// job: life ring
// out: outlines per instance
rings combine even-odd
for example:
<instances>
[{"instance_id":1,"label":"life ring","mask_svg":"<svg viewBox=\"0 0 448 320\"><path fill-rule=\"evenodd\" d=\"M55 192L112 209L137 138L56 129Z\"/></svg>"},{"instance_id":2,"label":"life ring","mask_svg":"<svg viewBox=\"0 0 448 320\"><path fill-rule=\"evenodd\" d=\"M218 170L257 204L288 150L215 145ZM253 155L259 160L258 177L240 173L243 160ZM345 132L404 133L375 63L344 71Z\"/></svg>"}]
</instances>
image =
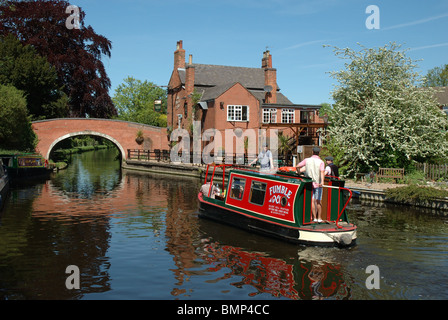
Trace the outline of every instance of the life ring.
<instances>
[{"instance_id":1,"label":"life ring","mask_svg":"<svg viewBox=\"0 0 448 320\"><path fill-rule=\"evenodd\" d=\"M296 172L297 168L292 166L293 167L281 167L277 170L285 172L289 172L293 171Z\"/></svg>"}]
</instances>

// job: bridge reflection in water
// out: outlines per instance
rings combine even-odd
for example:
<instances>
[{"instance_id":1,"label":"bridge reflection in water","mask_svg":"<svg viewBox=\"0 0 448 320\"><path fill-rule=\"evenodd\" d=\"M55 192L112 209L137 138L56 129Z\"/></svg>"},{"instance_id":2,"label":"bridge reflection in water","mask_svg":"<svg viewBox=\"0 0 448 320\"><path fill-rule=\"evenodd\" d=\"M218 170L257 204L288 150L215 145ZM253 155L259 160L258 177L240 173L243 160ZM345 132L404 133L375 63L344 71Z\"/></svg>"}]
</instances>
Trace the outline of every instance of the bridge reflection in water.
<instances>
[{"instance_id":1,"label":"bridge reflection in water","mask_svg":"<svg viewBox=\"0 0 448 320\"><path fill-rule=\"evenodd\" d=\"M287 299L350 298L350 292L344 280L340 265L325 258L306 255L307 249L261 237L205 220L198 220L196 194L201 182L195 179L143 174L118 170L113 166L96 176L88 173L90 169L80 165L74 174L62 172L42 184L20 187L13 190L6 208L1 214L0 277L0 299L176 299L181 298L212 299L282 298ZM81 272L81 289L68 290L64 285L68 275L64 272L68 265L77 265Z\"/></svg>"}]
</instances>

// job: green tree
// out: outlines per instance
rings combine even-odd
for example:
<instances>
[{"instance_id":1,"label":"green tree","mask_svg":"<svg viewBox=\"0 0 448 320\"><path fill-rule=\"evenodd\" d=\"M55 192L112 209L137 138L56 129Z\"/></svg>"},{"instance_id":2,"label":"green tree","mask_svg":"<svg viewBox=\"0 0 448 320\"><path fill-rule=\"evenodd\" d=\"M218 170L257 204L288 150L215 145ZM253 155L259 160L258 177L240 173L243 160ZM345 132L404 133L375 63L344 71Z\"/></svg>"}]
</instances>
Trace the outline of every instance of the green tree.
<instances>
[{"instance_id":1,"label":"green tree","mask_svg":"<svg viewBox=\"0 0 448 320\"><path fill-rule=\"evenodd\" d=\"M425 76L424 85L424 86L429 87L439 87L448 86L448 64L444 64L446 65L440 67L436 67L428 71L427 75Z\"/></svg>"},{"instance_id":2,"label":"green tree","mask_svg":"<svg viewBox=\"0 0 448 320\"><path fill-rule=\"evenodd\" d=\"M45 58L38 55L33 47L29 45L24 46L12 34L4 38L0 38L0 84L11 85L24 92L27 103L29 114L34 120L40 119L62 117L67 116L68 110L68 99L59 86L56 70L51 66Z\"/></svg>"},{"instance_id":3,"label":"green tree","mask_svg":"<svg viewBox=\"0 0 448 320\"><path fill-rule=\"evenodd\" d=\"M349 48L342 49L334 47L335 55L348 60L344 70L330 73L338 82L333 93L334 104L328 134L333 151L344 154L340 159L347 167L349 172L361 172L382 167L409 167L413 160L426 160L448 156L448 145L446 137L448 122L446 118L438 107L434 98L434 91L430 88L417 88L417 84L421 82L421 77L413 70L417 67L412 60L406 57L405 52L399 51L400 45L392 43L383 47L372 49L362 47L359 52Z\"/></svg>"},{"instance_id":4,"label":"green tree","mask_svg":"<svg viewBox=\"0 0 448 320\"><path fill-rule=\"evenodd\" d=\"M105 56L110 58L112 45L108 39L96 33L90 25L85 24L86 13L80 8L76 7L79 14L77 18L78 28L67 28L67 19L72 19L66 11L71 2L64 0L34 0L30 1L16 0L0 2L0 35L5 36L12 34L24 45L30 45L56 69L59 84L69 98L70 117L84 117L111 118L117 114L109 94L111 83L101 59Z\"/></svg>"},{"instance_id":5,"label":"green tree","mask_svg":"<svg viewBox=\"0 0 448 320\"><path fill-rule=\"evenodd\" d=\"M118 112L118 119L152 125L162 127L166 127L167 123L166 113L167 99L166 90L163 89L151 82L138 80L132 77L127 77L122 84L118 86L112 99ZM154 106L154 100L162 100L161 111L155 111Z\"/></svg>"},{"instance_id":6,"label":"green tree","mask_svg":"<svg viewBox=\"0 0 448 320\"><path fill-rule=\"evenodd\" d=\"M37 138L32 128L26 105L26 100L23 95L23 92L12 86L8 86L0 85L0 148L8 150L34 151L37 142Z\"/></svg>"}]
</instances>

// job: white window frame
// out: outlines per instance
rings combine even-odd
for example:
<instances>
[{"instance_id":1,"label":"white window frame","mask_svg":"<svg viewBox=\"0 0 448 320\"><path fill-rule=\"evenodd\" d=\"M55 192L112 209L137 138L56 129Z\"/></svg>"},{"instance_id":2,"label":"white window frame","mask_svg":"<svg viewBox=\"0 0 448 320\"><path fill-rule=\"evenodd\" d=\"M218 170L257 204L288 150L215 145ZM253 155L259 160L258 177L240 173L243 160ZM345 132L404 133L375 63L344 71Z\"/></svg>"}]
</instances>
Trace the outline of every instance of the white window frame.
<instances>
[{"instance_id":1,"label":"white window frame","mask_svg":"<svg viewBox=\"0 0 448 320\"><path fill-rule=\"evenodd\" d=\"M228 105L227 108L227 121L232 122L249 122L249 106L245 105ZM244 110L245 108L246 119L243 119Z\"/></svg>"},{"instance_id":2,"label":"white window frame","mask_svg":"<svg viewBox=\"0 0 448 320\"><path fill-rule=\"evenodd\" d=\"M277 123L277 109L275 108L263 108L262 111L262 123Z\"/></svg>"},{"instance_id":3,"label":"white window frame","mask_svg":"<svg viewBox=\"0 0 448 320\"><path fill-rule=\"evenodd\" d=\"M282 120L281 118L282 123L295 123L295 109L288 109L284 108L286 109L282 109ZM291 117L292 114L292 119Z\"/></svg>"}]
</instances>

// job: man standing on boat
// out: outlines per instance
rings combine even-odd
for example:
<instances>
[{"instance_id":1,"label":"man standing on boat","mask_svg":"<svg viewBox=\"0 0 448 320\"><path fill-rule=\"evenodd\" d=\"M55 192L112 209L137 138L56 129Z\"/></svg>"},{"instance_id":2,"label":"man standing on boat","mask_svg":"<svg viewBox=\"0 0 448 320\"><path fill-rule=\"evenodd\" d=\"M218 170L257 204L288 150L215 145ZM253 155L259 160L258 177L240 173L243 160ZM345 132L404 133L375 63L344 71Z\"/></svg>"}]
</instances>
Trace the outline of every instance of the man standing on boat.
<instances>
[{"instance_id":1,"label":"man standing on boat","mask_svg":"<svg viewBox=\"0 0 448 320\"><path fill-rule=\"evenodd\" d=\"M249 165L249 166L253 164L258 160L259 160L260 164L260 171L263 172L268 172L272 170L274 170L274 166L272 152L268 149L268 145L267 143L263 143L263 149L258 156L258 158L254 159Z\"/></svg>"},{"instance_id":2,"label":"man standing on boat","mask_svg":"<svg viewBox=\"0 0 448 320\"><path fill-rule=\"evenodd\" d=\"M323 161L319 158L320 148L318 147L314 147L312 156L301 161L297 166L299 169L304 167L306 175L313 180L313 189L312 204L313 221L318 222L322 222L321 215L321 205L323 186L325 175L325 166Z\"/></svg>"},{"instance_id":3,"label":"man standing on boat","mask_svg":"<svg viewBox=\"0 0 448 320\"><path fill-rule=\"evenodd\" d=\"M327 165L325 169L325 174L331 177L339 177L338 167L333 163L334 158L331 156L327 156L326 158L325 156L326 163Z\"/></svg>"}]
</instances>

